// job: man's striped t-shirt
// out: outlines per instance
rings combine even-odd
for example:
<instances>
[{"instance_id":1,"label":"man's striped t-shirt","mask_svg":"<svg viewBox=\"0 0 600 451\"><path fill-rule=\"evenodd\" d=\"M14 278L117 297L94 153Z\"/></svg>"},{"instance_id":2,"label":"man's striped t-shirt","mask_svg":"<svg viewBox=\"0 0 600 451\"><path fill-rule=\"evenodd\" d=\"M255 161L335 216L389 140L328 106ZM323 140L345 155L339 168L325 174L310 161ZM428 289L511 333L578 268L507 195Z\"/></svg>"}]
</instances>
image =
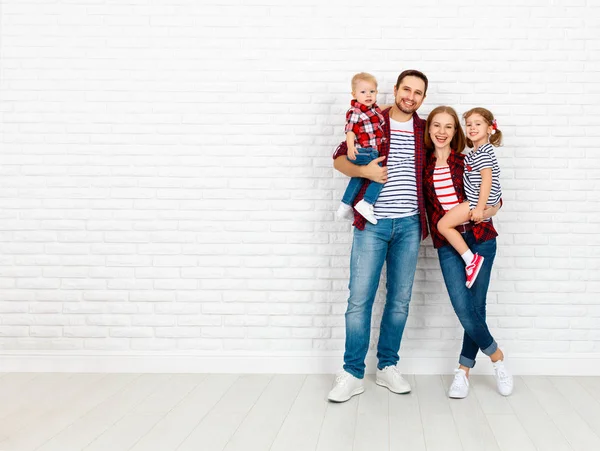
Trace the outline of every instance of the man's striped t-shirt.
<instances>
[{"instance_id":1,"label":"man's striped t-shirt","mask_svg":"<svg viewBox=\"0 0 600 451\"><path fill-rule=\"evenodd\" d=\"M413 119L407 122L399 122L390 118L390 149L387 162L388 178L374 206L374 212L377 219L390 218L400 218L414 215L419 213L417 194L415 166L415 143Z\"/></svg>"}]
</instances>

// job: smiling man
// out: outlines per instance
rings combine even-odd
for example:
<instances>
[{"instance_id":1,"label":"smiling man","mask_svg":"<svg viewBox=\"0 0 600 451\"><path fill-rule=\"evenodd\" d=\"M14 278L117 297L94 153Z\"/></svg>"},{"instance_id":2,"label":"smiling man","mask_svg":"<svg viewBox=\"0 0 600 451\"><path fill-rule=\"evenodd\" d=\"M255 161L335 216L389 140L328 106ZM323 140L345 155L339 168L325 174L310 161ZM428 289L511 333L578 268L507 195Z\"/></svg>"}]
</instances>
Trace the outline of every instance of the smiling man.
<instances>
[{"instance_id":1,"label":"smiling man","mask_svg":"<svg viewBox=\"0 0 600 451\"><path fill-rule=\"evenodd\" d=\"M348 307L345 315L346 335L343 371L338 374L327 399L336 402L343 402L364 391L365 359L368 351L371 328L371 315L383 264L387 261L387 296L381 323L377 352L378 361L376 383L395 393L407 393L412 389L397 368L400 344L408 313L420 242L427 234L422 178L425 158L424 137L425 121L419 118L416 112L425 98L428 85L427 77L420 71L406 70L400 74L394 87L394 105L383 112L385 141L381 144L380 157L365 166L357 166L348 161L346 142L341 143L334 154L334 168L350 177L359 177L385 184L373 208L377 224L368 223L363 216L354 211L354 233L351 257ZM362 198L370 182L366 182L353 202L355 206Z\"/></svg>"}]
</instances>

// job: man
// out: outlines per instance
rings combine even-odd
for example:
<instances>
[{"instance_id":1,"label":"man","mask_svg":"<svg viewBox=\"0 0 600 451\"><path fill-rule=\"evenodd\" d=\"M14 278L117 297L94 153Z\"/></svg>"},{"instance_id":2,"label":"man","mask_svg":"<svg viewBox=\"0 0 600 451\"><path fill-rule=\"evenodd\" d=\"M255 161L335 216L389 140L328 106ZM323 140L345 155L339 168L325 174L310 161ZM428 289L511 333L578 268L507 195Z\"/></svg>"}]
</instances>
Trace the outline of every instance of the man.
<instances>
[{"instance_id":1,"label":"man","mask_svg":"<svg viewBox=\"0 0 600 451\"><path fill-rule=\"evenodd\" d=\"M415 70L407 70L400 74L394 87L394 106L384 111L384 141L380 148L380 157L365 166L358 166L348 161L346 142L341 143L334 154L334 168L350 177L359 177L385 184L373 208L377 224L367 223L364 217L354 211L354 234L351 257L348 307L346 313L346 337L343 372L338 375L328 397L330 401L343 402L364 391L365 358L368 352L372 309L384 261L387 262L387 296L381 323L377 352L378 361L376 383L395 393L407 393L412 389L397 369L399 348L408 313L420 241L427 236L427 229L422 180L425 157L424 142L425 121L419 118L416 112L426 97L428 81L424 74ZM361 200L370 182L365 182L354 201L354 206Z\"/></svg>"}]
</instances>

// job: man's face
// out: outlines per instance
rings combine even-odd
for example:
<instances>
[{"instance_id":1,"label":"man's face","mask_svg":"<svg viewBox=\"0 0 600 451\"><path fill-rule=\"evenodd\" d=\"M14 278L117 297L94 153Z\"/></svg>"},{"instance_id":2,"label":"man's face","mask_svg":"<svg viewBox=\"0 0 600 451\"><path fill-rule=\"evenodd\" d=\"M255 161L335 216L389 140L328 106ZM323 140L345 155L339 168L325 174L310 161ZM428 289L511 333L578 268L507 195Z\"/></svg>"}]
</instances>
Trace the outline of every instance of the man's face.
<instances>
[{"instance_id":1,"label":"man's face","mask_svg":"<svg viewBox=\"0 0 600 451\"><path fill-rule=\"evenodd\" d=\"M421 106L425 98L425 82L421 79L415 76L405 76L398 87L394 87L395 104L403 113L412 114Z\"/></svg>"},{"instance_id":2,"label":"man's face","mask_svg":"<svg viewBox=\"0 0 600 451\"><path fill-rule=\"evenodd\" d=\"M376 102L377 96L377 88L375 84L371 82L364 80L358 80L354 89L352 93L353 97L360 103L370 107Z\"/></svg>"}]
</instances>

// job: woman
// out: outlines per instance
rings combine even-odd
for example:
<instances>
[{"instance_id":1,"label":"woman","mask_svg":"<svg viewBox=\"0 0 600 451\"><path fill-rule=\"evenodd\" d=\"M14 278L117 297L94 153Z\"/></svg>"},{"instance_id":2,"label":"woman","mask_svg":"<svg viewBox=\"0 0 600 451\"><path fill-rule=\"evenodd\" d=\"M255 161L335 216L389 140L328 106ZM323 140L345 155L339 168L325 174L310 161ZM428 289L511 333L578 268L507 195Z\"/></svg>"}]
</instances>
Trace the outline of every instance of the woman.
<instances>
[{"instance_id":1,"label":"woman","mask_svg":"<svg viewBox=\"0 0 600 451\"><path fill-rule=\"evenodd\" d=\"M475 359L479 349L490 358L493 363L498 390L504 396L511 395L513 387L513 379L504 366L504 355L491 334L486 323L486 298L492 267L496 253L496 233L491 220L485 221L496 213L500 207L485 209L484 221L477 223L468 222L456 227L471 249L484 257L484 262L476 281L470 289L466 287L465 265L463 259L437 230L437 223L451 207L465 200L463 180L464 167L463 163L464 157L461 153L465 146L465 136L460 126L457 114L450 106L439 106L430 113L426 122L425 137L425 146L428 151L423 182L428 220L434 246L437 250L446 287L453 307L464 329L463 345L454 379L448 393L450 398L466 398L469 390L469 370L475 366Z\"/></svg>"}]
</instances>

